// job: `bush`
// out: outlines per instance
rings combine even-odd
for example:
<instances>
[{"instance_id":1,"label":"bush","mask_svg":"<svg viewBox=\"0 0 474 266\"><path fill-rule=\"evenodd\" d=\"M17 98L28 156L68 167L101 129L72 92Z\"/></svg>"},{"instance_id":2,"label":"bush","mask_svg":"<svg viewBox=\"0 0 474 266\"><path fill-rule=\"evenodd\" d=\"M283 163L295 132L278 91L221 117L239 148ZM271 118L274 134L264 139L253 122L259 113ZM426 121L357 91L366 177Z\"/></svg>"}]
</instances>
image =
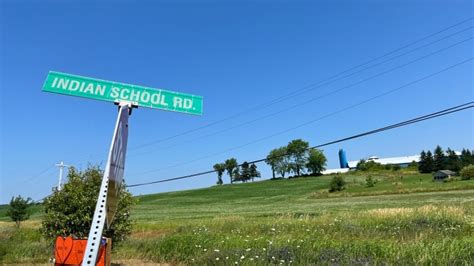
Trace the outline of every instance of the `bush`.
<instances>
[{"instance_id":1,"label":"bush","mask_svg":"<svg viewBox=\"0 0 474 266\"><path fill-rule=\"evenodd\" d=\"M60 191L56 191L44 201L44 209L45 213L42 225L42 231L47 240L53 241L58 236L74 236L78 238L86 238L90 229L93 216L101 184L103 172L99 167L90 167L82 172L78 172L75 168L71 167L68 174L68 181ZM130 210L134 202L131 194L125 189L125 185L122 183L120 194L118 201L118 208L110 228L104 229L103 236L112 238L113 243L116 244L125 239L132 229L132 223L130 219Z\"/></svg>"},{"instance_id":2,"label":"bush","mask_svg":"<svg viewBox=\"0 0 474 266\"><path fill-rule=\"evenodd\" d=\"M362 160L358 162L357 167L356 165L357 170L363 171L367 171L382 170L384 169L389 170L391 167L389 165L384 166L379 163L372 161L371 161Z\"/></svg>"},{"instance_id":3,"label":"bush","mask_svg":"<svg viewBox=\"0 0 474 266\"><path fill-rule=\"evenodd\" d=\"M341 191L345 189L345 185L346 183L342 177L342 176L337 175L335 176L334 176L332 180L331 180L329 192L332 192Z\"/></svg>"},{"instance_id":4,"label":"bush","mask_svg":"<svg viewBox=\"0 0 474 266\"><path fill-rule=\"evenodd\" d=\"M465 167L460 171L460 174L462 180L467 180L474 179L474 165L470 165Z\"/></svg>"},{"instance_id":5,"label":"bush","mask_svg":"<svg viewBox=\"0 0 474 266\"><path fill-rule=\"evenodd\" d=\"M392 168L393 171L397 171L401 169L400 165L393 165Z\"/></svg>"},{"instance_id":6,"label":"bush","mask_svg":"<svg viewBox=\"0 0 474 266\"><path fill-rule=\"evenodd\" d=\"M372 179L372 175L371 177L370 175L366 177L366 187L373 187L375 184L375 182L373 178Z\"/></svg>"}]
</instances>

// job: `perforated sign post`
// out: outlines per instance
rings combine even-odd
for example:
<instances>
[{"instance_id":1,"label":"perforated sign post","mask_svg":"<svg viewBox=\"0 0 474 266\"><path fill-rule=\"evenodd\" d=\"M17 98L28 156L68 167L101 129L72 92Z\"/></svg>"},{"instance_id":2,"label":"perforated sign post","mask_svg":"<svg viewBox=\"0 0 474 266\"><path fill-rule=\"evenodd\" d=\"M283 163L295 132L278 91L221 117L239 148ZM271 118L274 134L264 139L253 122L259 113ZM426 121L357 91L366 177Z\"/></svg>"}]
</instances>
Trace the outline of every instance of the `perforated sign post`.
<instances>
[{"instance_id":1,"label":"perforated sign post","mask_svg":"<svg viewBox=\"0 0 474 266\"><path fill-rule=\"evenodd\" d=\"M202 115L203 98L199 96L174 92L134 85L90 78L57 72L50 71L43 86L43 91L100 100L117 103L119 106L119 110L104 172L100 190L93 217L82 265L95 265L100 247L104 226L110 227L117 211L119 195L123 179L128 138L128 121L132 108L139 106L197 115Z\"/></svg>"}]
</instances>

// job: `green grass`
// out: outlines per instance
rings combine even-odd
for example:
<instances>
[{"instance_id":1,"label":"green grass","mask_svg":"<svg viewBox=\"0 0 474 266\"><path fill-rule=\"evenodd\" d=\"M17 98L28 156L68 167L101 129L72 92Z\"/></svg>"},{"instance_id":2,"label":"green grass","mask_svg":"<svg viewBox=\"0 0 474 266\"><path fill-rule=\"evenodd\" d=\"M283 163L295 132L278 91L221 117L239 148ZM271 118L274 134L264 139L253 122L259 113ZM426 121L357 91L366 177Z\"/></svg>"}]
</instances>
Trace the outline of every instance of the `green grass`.
<instances>
[{"instance_id":1,"label":"green grass","mask_svg":"<svg viewBox=\"0 0 474 266\"><path fill-rule=\"evenodd\" d=\"M132 213L135 224L134 231L128 240L115 247L113 257L115 262L138 263L149 261L182 264L235 265L235 263L247 265L292 264L300 265L315 264L469 264L474 260L474 180L443 183L433 182L431 175L422 175L407 171L380 171L369 174L379 181L371 188L364 187L367 173L354 172L343 175L347 183L347 189L337 193L326 193L332 176L310 177L287 180L275 180L250 183L219 186L203 189L139 196ZM0 249L0 263L45 263L51 254L51 249L38 233L41 217L41 206L35 206L31 220L24 229L16 230L4 215L6 208L0 207Z\"/></svg>"}]
</instances>

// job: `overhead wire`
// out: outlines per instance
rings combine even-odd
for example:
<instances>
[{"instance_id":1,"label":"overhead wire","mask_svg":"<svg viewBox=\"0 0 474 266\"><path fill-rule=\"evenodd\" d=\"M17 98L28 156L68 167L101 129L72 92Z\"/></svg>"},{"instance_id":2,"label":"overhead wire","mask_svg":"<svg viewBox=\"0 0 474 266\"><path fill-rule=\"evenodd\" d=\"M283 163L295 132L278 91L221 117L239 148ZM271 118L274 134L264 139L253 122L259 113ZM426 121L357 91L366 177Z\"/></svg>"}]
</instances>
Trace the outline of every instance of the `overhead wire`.
<instances>
[{"instance_id":1,"label":"overhead wire","mask_svg":"<svg viewBox=\"0 0 474 266\"><path fill-rule=\"evenodd\" d=\"M389 130L432 119L454 113L469 109L474 107L474 102L470 102L453 107L421 116L401 122L369 131L347 137L328 142L314 146L308 148L307 150L320 148L323 147L342 142L370 135ZM211 170L177 177L147 182L128 185L129 188L173 181L204 175L214 173L217 171L215 170ZM264 162L270 158L263 158L246 162L250 164ZM288 154L283 155L271 157L272 158L276 158L282 156L287 156ZM242 163L237 166L242 166Z\"/></svg>"},{"instance_id":2,"label":"overhead wire","mask_svg":"<svg viewBox=\"0 0 474 266\"><path fill-rule=\"evenodd\" d=\"M382 55L369 60L365 62L349 68L336 74L317 82L307 85L300 89L296 90L284 95L278 97L270 101L263 103L259 104L255 106L222 119L217 120L192 129L181 132L164 138L152 141L147 142L130 148L130 150L138 149L173 139L182 136L189 134L193 132L207 128L221 123L227 121L231 120L244 114L252 112L272 105L281 102L281 100L285 99L294 94L335 78L339 76L348 72L376 61L387 56L395 53L413 45L421 42L439 34L449 30L455 27L463 24L474 19L474 16L466 19L435 32L402 46L388 52Z\"/></svg>"},{"instance_id":3,"label":"overhead wire","mask_svg":"<svg viewBox=\"0 0 474 266\"><path fill-rule=\"evenodd\" d=\"M205 159L231 151L239 149L274 137L294 130L308 125L326 118L336 115L340 113L354 108L379 98L387 95L404 88L415 84L430 78L454 68L469 62L473 60L473 57L469 58L430 74L392 89L371 97L359 102L338 110L311 120L305 122L300 124L275 133L252 141L248 142L244 144L221 151L204 156L188 161L181 163L176 164L162 168L149 170L138 173L132 174L129 176L138 176L152 173L160 171L167 169L173 168L192 163L197 161Z\"/></svg>"},{"instance_id":4,"label":"overhead wire","mask_svg":"<svg viewBox=\"0 0 474 266\"><path fill-rule=\"evenodd\" d=\"M303 106L313 102L327 97L374 79L422 60L435 55L471 40L474 37L470 37L450 45L437 50L403 64L393 67L385 71L383 71L358 81L315 97L310 98L304 101L282 109L242 123L208 134L175 144L157 148L140 153L130 154L129 157L132 157L144 155L152 153L158 150L167 149L210 137L237 128L280 114ZM409 51L406 54L425 47L439 41L438 39L436 41ZM470 27L459 32L463 32L474 27ZM382 63L394 59L393 57L391 59L381 62ZM347 75L343 78L349 77Z\"/></svg>"}]
</instances>

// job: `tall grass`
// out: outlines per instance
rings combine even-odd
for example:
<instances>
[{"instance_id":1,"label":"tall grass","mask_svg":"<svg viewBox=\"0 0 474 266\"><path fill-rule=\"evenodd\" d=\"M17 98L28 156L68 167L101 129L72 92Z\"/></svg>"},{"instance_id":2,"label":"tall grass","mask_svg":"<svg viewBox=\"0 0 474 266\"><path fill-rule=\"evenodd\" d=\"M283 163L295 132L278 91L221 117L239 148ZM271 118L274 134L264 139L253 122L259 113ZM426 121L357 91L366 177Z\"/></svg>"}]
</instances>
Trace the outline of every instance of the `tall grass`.
<instances>
[{"instance_id":1,"label":"tall grass","mask_svg":"<svg viewBox=\"0 0 474 266\"><path fill-rule=\"evenodd\" d=\"M192 264L245 265L288 264L304 265L316 264L467 264L474 261L472 217L462 207L439 207L428 205L418 208L407 208L377 209L358 213L334 214L326 214L319 216L301 215L296 217L291 215L261 218L221 217L190 222L181 225L177 224L175 229L156 237L131 239L117 250L117 259L129 259L139 257L150 261Z\"/></svg>"}]
</instances>

